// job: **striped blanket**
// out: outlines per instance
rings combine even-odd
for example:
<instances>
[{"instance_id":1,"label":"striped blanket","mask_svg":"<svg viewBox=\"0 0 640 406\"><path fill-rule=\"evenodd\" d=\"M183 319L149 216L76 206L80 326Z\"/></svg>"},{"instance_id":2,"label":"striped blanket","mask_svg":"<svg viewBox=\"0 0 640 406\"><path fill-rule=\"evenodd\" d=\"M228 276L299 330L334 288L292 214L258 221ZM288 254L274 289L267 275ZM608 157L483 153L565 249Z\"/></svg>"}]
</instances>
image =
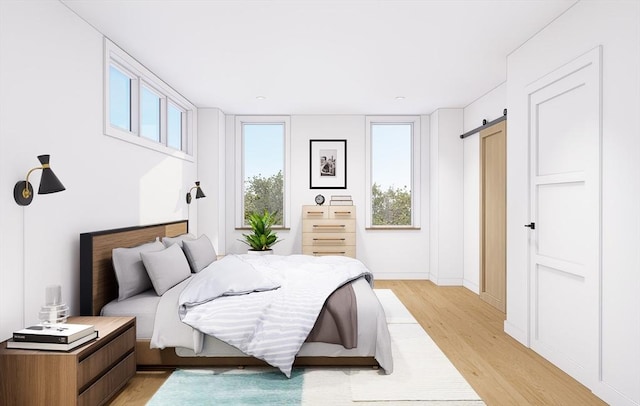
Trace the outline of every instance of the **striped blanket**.
<instances>
[{"instance_id":1,"label":"striped blanket","mask_svg":"<svg viewBox=\"0 0 640 406\"><path fill-rule=\"evenodd\" d=\"M348 282L364 276L372 284L372 275L360 261L345 257L314 257L301 255L283 256L254 256L244 255L224 257L216 267L211 266L195 276L181 294L179 299L180 315L183 322L204 333L213 336L239 349L245 353L261 359L278 368L289 378L295 357L313 327L325 301L332 292ZM227 274L237 272L246 281L233 279L231 293L225 293L226 288L209 281L222 273ZM237 294L246 282L249 294ZM265 282L256 284L250 275ZM202 285L209 285L211 289L203 289ZM212 293L207 297L206 290Z\"/></svg>"}]
</instances>

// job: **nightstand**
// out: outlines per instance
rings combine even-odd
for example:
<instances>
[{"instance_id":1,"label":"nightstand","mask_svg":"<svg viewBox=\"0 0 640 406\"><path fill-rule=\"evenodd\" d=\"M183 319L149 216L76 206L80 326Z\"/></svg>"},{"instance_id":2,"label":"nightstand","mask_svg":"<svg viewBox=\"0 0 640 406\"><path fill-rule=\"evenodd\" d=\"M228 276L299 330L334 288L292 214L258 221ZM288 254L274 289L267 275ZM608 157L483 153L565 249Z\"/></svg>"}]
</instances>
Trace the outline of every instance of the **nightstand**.
<instances>
[{"instance_id":1,"label":"nightstand","mask_svg":"<svg viewBox=\"0 0 640 406\"><path fill-rule=\"evenodd\" d=\"M127 383L136 374L135 343L135 317L70 317L67 322L77 324L93 324L99 333L99 338L68 352L7 349L6 342L0 343L0 405L100 405L105 403Z\"/></svg>"}]
</instances>

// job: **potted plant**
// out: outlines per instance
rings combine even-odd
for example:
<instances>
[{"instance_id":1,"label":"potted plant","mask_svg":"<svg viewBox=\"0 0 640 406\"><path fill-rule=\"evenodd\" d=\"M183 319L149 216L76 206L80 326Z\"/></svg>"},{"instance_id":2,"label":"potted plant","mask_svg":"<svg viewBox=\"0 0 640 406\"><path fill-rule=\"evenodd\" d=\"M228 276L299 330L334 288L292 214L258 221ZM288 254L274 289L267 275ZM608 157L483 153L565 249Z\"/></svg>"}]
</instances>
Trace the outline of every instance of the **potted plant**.
<instances>
[{"instance_id":1,"label":"potted plant","mask_svg":"<svg viewBox=\"0 0 640 406\"><path fill-rule=\"evenodd\" d=\"M268 253L272 252L271 247L281 240L278 239L277 235L271 228L275 222L275 217L265 209L263 214L253 212L248 215L248 221L252 231L252 234L242 234L245 240L238 240L250 246L249 253Z\"/></svg>"}]
</instances>

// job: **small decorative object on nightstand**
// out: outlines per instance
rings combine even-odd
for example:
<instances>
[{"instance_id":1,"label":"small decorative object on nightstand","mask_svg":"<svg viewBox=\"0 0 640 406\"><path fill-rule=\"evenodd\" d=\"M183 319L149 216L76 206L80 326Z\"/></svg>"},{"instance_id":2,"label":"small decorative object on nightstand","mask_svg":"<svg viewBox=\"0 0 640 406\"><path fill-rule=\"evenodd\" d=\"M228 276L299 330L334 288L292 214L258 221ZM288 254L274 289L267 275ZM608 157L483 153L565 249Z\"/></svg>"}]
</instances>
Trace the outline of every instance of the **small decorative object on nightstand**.
<instances>
[{"instance_id":1,"label":"small decorative object on nightstand","mask_svg":"<svg viewBox=\"0 0 640 406\"><path fill-rule=\"evenodd\" d=\"M41 307L39 314L39 319L43 325L53 325L63 323L65 323L69 314L69 308L66 304L62 303L62 299L61 286L59 285L46 286L45 305Z\"/></svg>"},{"instance_id":2,"label":"small decorative object on nightstand","mask_svg":"<svg viewBox=\"0 0 640 406\"><path fill-rule=\"evenodd\" d=\"M316 204L321 205L325 202L325 199L323 195L322 194L318 194L315 198L315 200Z\"/></svg>"}]
</instances>

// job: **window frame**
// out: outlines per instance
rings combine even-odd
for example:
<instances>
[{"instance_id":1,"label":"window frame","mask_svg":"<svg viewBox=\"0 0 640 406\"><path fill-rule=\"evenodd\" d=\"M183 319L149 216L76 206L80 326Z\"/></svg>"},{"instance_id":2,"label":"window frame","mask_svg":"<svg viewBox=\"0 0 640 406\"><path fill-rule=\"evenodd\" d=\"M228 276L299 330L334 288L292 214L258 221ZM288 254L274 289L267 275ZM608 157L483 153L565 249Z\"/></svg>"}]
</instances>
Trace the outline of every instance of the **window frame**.
<instances>
[{"instance_id":1,"label":"window frame","mask_svg":"<svg viewBox=\"0 0 640 406\"><path fill-rule=\"evenodd\" d=\"M284 134L283 146L284 150L283 175L283 224L273 229L288 229L290 225L290 208L289 200L291 195L290 190L290 148L291 144L290 127L290 116L275 116L267 115L263 116L244 115L235 117L235 158L236 166L235 171L236 205L235 228L240 230L249 228L244 223L244 137L243 130L244 124L284 124Z\"/></svg>"},{"instance_id":2,"label":"window frame","mask_svg":"<svg viewBox=\"0 0 640 406\"><path fill-rule=\"evenodd\" d=\"M103 131L105 135L112 137L188 161L195 162L194 152L197 111L196 107L180 94L111 41L105 37L104 42L104 100ZM112 65L131 79L130 100L130 111L131 131L111 124L110 115L110 69ZM143 86L160 97L160 138L158 142L141 135L141 95ZM182 112L182 125L181 146L180 150L168 146L168 107L170 103Z\"/></svg>"},{"instance_id":3,"label":"window frame","mask_svg":"<svg viewBox=\"0 0 640 406\"><path fill-rule=\"evenodd\" d=\"M365 161L366 169L365 180L366 184L365 197L365 225L366 229L398 229L402 230L413 229L420 229L421 223L420 215L421 199L421 116L406 116L366 116L366 127L365 148L366 152ZM381 125L394 124L408 124L412 126L411 147L411 157L412 161L411 170L411 225L373 225L372 216L373 216L372 199L372 175L373 171L372 152L372 127L377 124Z\"/></svg>"}]
</instances>

